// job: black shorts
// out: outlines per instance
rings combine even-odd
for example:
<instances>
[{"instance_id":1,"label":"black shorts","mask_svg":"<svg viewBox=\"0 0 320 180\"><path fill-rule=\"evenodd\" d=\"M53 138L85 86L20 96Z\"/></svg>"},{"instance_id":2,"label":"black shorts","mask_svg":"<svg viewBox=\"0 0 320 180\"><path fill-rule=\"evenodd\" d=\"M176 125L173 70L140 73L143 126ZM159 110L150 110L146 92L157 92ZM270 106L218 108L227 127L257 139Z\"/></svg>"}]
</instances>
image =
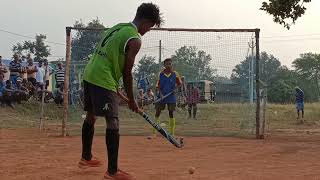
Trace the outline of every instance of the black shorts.
<instances>
[{"instance_id":1,"label":"black shorts","mask_svg":"<svg viewBox=\"0 0 320 180\"><path fill-rule=\"evenodd\" d=\"M119 100L119 99L116 92L97 86L86 81L83 81L84 89L84 111L86 111L92 113L97 116L102 116L108 118L118 118Z\"/></svg>"},{"instance_id":2,"label":"black shorts","mask_svg":"<svg viewBox=\"0 0 320 180\"><path fill-rule=\"evenodd\" d=\"M161 111L165 109L166 105L167 105L168 111L173 111L171 112L175 111L176 105L176 103L165 103L167 104L164 103L157 103L155 104L155 108L157 111Z\"/></svg>"}]
</instances>

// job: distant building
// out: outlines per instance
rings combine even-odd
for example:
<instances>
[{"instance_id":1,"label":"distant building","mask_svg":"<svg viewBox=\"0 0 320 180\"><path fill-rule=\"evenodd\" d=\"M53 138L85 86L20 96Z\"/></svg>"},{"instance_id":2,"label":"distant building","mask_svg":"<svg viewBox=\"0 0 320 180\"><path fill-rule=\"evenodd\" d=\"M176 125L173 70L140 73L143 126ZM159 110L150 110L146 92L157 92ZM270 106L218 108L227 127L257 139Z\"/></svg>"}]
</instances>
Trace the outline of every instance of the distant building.
<instances>
[{"instance_id":1,"label":"distant building","mask_svg":"<svg viewBox=\"0 0 320 180\"><path fill-rule=\"evenodd\" d=\"M187 87L191 85L198 87L198 88L200 92L200 102L207 102L214 101L214 95L213 82L208 80L201 80L197 81L191 81L187 82Z\"/></svg>"}]
</instances>

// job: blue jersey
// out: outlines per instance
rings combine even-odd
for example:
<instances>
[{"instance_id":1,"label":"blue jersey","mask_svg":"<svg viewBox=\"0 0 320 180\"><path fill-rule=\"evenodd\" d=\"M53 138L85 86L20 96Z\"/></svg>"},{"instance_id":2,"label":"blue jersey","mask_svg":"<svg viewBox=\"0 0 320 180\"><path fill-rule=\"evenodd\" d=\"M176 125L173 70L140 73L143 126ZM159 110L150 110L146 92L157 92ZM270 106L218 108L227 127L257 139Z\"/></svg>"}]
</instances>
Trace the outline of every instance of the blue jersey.
<instances>
[{"instance_id":1,"label":"blue jersey","mask_svg":"<svg viewBox=\"0 0 320 180\"><path fill-rule=\"evenodd\" d=\"M163 96L164 96L169 93L174 91L176 87L177 83L179 85L181 84L181 80L179 74L175 71L169 74L165 74L162 70L162 72L160 72L157 84L157 86L161 92ZM176 96L173 94L172 94L160 102L161 103L165 104L168 103L176 103ZM160 98L160 96L158 93L158 98Z\"/></svg>"},{"instance_id":2,"label":"blue jersey","mask_svg":"<svg viewBox=\"0 0 320 180\"><path fill-rule=\"evenodd\" d=\"M149 79L148 81L147 77L143 76L140 76L137 83L137 88L139 89L143 89L145 93L146 91L147 93L147 91L149 87Z\"/></svg>"},{"instance_id":3,"label":"blue jersey","mask_svg":"<svg viewBox=\"0 0 320 180\"><path fill-rule=\"evenodd\" d=\"M303 103L304 101L304 92L302 90L298 90L295 95L296 97L296 103Z\"/></svg>"}]
</instances>

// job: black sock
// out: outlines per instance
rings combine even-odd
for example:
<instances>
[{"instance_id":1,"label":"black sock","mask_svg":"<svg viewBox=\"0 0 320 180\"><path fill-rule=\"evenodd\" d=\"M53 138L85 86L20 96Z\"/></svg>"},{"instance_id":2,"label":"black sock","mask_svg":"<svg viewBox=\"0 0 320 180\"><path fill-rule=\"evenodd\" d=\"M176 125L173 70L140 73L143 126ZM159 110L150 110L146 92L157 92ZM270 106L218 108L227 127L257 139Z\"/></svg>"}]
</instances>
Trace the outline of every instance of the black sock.
<instances>
[{"instance_id":1,"label":"black sock","mask_svg":"<svg viewBox=\"0 0 320 180\"><path fill-rule=\"evenodd\" d=\"M94 125L91 124L86 121L84 121L82 128L82 158L86 160L91 160L92 156L91 151L92 147L92 143L94 134Z\"/></svg>"},{"instance_id":2,"label":"black sock","mask_svg":"<svg viewBox=\"0 0 320 180\"><path fill-rule=\"evenodd\" d=\"M118 170L118 157L119 143L119 139L120 135L119 134L119 130L111 129L106 129L106 136L105 138L107 147L108 155L108 173L112 175L116 173Z\"/></svg>"}]
</instances>

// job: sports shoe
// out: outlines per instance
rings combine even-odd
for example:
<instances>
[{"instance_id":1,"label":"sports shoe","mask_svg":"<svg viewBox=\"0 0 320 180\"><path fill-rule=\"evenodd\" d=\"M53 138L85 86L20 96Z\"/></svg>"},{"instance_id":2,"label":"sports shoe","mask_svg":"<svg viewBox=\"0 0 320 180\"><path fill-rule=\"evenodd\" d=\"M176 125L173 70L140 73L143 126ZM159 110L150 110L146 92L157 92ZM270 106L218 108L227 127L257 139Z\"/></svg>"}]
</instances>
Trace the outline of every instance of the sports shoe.
<instances>
[{"instance_id":1,"label":"sports shoe","mask_svg":"<svg viewBox=\"0 0 320 180\"><path fill-rule=\"evenodd\" d=\"M104 176L104 180L136 180L131 175L121 170L118 170L114 175L110 175L107 170L105 173Z\"/></svg>"},{"instance_id":2,"label":"sports shoe","mask_svg":"<svg viewBox=\"0 0 320 180\"><path fill-rule=\"evenodd\" d=\"M92 156L91 160L86 160L82 158L81 159L78 164L78 167L81 168L97 167L101 166L102 165L101 163L97 158L93 157Z\"/></svg>"}]
</instances>

